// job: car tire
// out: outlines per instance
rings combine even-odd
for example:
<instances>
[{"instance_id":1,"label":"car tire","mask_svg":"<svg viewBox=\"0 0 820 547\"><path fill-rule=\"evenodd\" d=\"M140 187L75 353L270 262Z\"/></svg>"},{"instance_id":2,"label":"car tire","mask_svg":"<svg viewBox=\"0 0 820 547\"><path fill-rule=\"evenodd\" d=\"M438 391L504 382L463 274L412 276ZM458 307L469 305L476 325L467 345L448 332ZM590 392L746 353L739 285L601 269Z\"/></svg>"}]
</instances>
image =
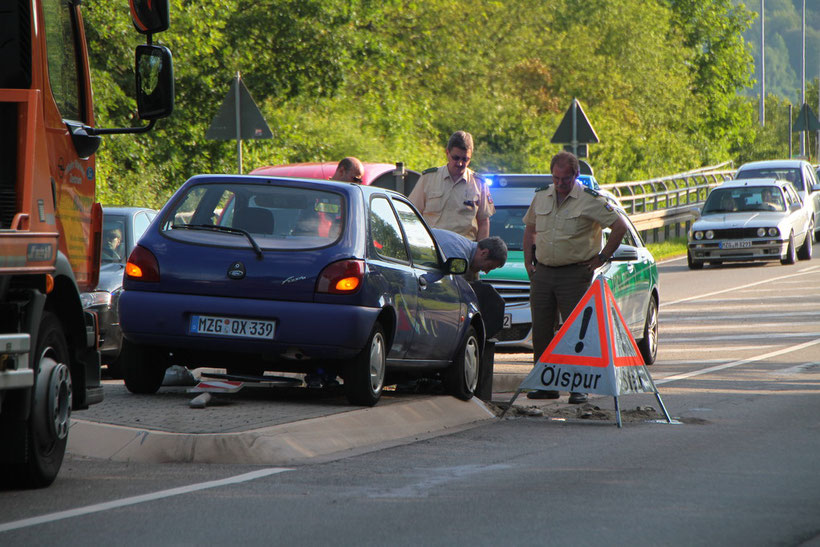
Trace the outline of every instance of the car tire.
<instances>
[{"instance_id":1,"label":"car tire","mask_svg":"<svg viewBox=\"0 0 820 547\"><path fill-rule=\"evenodd\" d=\"M113 379L123 379L122 364L121 360L122 356L122 351L115 360L111 362L106 365L109 377Z\"/></svg>"},{"instance_id":2,"label":"car tire","mask_svg":"<svg viewBox=\"0 0 820 547\"><path fill-rule=\"evenodd\" d=\"M378 402L383 390L386 370L386 359L387 351L385 335L381 324L376 323L363 350L353 360L347 364L344 376L344 386L345 396L352 405L373 406Z\"/></svg>"},{"instance_id":3,"label":"car tire","mask_svg":"<svg viewBox=\"0 0 820 547\"><path fill-rule=\"evenodd\" d=\"M32 355L32 365L36 372L34 390L30 399L30 412L23 429L12 428L21 434L4 435L4 442L21 443L20 451L26 453L26 462L0 465L0 482L7 486L27 488L40 488L48 486L55 480L63 460L67 444L72 402L72 386L69 365L69 350L59 318L51 312L44 312L37 336L37 346Z\"/></svg>"},{"instance_id":4,"label":"car tire","mask_svg":"<svg viewBox=\"0 0 820 547\"><path fill-rule=\"evenodd\" d=\"M796 254L794 240L794 235L792 232L789 237L788 245L785 257L781 258L781 265L790 265L796 263Z\"/></svg>"},{"instance_id":5,"label":"car tire","mask_svg":"<svg viewBox=\"0 0 820 547\"><path fill-rule=\"evenodd\" d=\"M127 339L123 339L122 351L119 359L121 363L124 383L129 392L136 394L155 394L162 385L168 365L164 355L157 351L128 341Z\"/></svg>"},{"instance_id":6,"label":"car tire","mask_svg":"<svg viewBox=\"0 0 820 547\"><path fill-rule=\"evenodd\" d=\"M691 253L687 250L687 264L690 270L699 270L703 268L704 264L700 261L696 261L692 258Z\"/></svg>"},{"instance_id":7,"label":"car tire","mask_svg":"<svg viewBox=\"0 0 820 547\"><path fill-rule=\"evenodd\" d=\"M658 316L658 305L653 295L649 301L643 334L643 338L637 344L646 365L653 365L656 359L658 348L658 331L659 327Z\"/></svg>"},{"instance_id":8,"label":"car tire","mask_svg":"<svg viewBox=\"0 0 820 547\"><path fill-rule=\"evenodd\" d=\"M812 245L812 236L814 229L813 225L811 225L809 230L806 234L805 239L803 244L797 253L797 258L800 260L811 260L813 252Z\"/></svg>"},{"instance_id":9,"label":"car tire","mask_svg":"<svg viewBox=\"0 0 820 547\"><path fill-rule=\"evenodd\" d=\"M481 344L474 328L470 326L467 331L464 341L456 356L455 360L446 373L445 380L448 393L462 400L468 400L473 397L478 381L481 358Z\"/></svg>"}]
</instances>

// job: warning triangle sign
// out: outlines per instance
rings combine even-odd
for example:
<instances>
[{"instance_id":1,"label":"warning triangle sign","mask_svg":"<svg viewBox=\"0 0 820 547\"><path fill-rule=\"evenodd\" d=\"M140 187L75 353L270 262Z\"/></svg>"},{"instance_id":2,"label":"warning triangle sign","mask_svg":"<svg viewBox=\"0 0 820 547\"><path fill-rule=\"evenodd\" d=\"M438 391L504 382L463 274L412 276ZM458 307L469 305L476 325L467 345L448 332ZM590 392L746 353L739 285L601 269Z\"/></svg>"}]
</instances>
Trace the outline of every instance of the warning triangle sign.
<instances>
[{"instance_id":1,"label":"warning triangle sign","mask_svg":"<svg viewBox=\"0 0 820 547\"><path fill-rule=\"evenodd\" d=\"M599 139L580 103L577 99L574 98L558 127L551 140L552 143L600 143Z\"/></svg>"},{"instance_id":2,"label":"warning triangle sign","mask_svg":"<svg viewBox=\"0 0 820 547\"><path fill-rule=\"evenodd\" d=\"M560 329L531 371L519 387L519 391L525 389L552 390L606 394L616 396L626 393L658 392L634 340L626 325L606 280L599 275Z\"/></svg>"}]
</instances>

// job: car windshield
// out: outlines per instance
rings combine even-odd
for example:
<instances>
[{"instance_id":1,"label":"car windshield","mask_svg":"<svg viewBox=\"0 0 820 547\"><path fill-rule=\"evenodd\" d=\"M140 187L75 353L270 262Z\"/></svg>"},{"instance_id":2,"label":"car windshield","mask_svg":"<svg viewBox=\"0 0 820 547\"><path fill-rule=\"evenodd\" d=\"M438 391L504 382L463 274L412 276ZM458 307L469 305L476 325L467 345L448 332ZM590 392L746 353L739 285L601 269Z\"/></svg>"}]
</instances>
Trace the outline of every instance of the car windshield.
<instances>
[{"instance_id":1,"label":"car windshield","mask_svg":"<svg viewBox=\"0 0 820 547\"><path fill-rule=\"evenodd\" d=\"M523 218L529 206L515 206L505 207L497 206L495 214L490 217L490 235L501 237L506 243L508 250L517 251L523 250L523 237L525 225L524 226Z\"/></svg>"},{"instance_id":2,"label":"car windshield","mask_svg":"<svg viewBox=\"0 0 820 547\"><path fill-rule=\"evenodd\" d=\"M780 188L775 186L755 186L751 187L716 189L709 196L703 208L703 214L726 213L756 211L772 211L785 212L785 202Z\"/></svg>"},{"instance_id":3,"label":"car windshield","mask_svg":"<svg viewBox=\"0 0 820 547\"><path fill-rule=\"evenodd\" d=\"M784 168L770 168L748 169L741 169L735 178L751 179L749 178L771 178L788 181L799 191L805 190L803 179L799 168Z\"/></svg>"},{"instance_id":4,"label":"car windshield","mask_svg":"<svg viewBox=\"0 0 820 547\"><path fill-rule=\"evenodd\" d=\"M254 243L265 249L300 249L327 246L341 235L345 222L344 196L333 192L299 187L251 184L207 183L193 186L176 203L163 220L162 231L169 236L194 242L204 242L203 238L218 239L219 244L247 245L248 240L242 234L248 234Z\"/></svg>"}]
</instances>

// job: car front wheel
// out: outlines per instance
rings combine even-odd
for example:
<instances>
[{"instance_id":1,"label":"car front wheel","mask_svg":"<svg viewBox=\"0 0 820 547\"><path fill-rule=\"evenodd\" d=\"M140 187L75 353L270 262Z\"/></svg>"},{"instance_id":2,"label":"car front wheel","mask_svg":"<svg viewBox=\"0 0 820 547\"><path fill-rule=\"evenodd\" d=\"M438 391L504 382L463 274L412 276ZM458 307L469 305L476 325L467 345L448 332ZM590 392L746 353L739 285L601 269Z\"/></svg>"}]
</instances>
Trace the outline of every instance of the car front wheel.
<instances>
[{"instance_id":1,"label":"car front wheel","mask_svg":"<svg viewBox=\"0 0 820 547\"><path fill-rule=\"evenodd\" d=\"M469 400L473 395L477 385L481 358L481 345L474 327L469 326L464 342L446 376L446 383L448 393L462 400Z\"/></svg>"},{"instance_id":2,"label":"car front wheel","mask_svg":"<svg viewBox=\"0 0 820 547\"><path fill-rule=\"evenodd\" d=\"M378 401L383 391L386 368L386 356L387 352L385 336L381 325L376 323L365 347L347 366L344 378L344 388L346 397L350 403L355 405L374 406Z\"/></svg>"},{"instance_id":3,"label":"car front wheel","mask_svg":"<svg viewBox=\"0 0 820 547\"><path fill-rule=\"evenodd\" d=\"M699 270L703 268L703 262L697 261L694 260L691 255L691 252L687 252L687 262L689 269L694 270Z\"/></svg>"},{"instance_id":4,"label":"car front wheel","mask_svg":"<svg viewBox=\"0 0 820 547\"><path fill-rule=\"evenodd\" d=\"M814 231L813 221L809 227L809 229L806 234L804 242L800 249L797 253L797 257L801 260L810 260L812 257L812 239Z\"/></svg>"},{"instance_id":5,"label":"car front wheel","mask_svg":"<svg viewBox=\"0 0 820 547\"><path fill-rule=\"evenodd\" d=\"M794 235L792 232L789 237L788 245L785 257L781 258L781 265L790 265L796 263L796 255L794 239Z\"/></svg>"}]
</instances>

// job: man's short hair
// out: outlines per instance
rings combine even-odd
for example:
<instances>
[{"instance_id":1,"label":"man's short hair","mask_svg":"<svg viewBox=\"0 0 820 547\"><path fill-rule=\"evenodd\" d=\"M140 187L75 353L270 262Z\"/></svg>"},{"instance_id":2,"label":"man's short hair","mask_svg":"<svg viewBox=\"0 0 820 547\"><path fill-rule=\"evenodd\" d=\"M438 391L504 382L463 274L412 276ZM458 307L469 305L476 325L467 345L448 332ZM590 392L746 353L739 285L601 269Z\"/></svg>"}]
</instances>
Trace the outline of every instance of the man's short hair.
<instances>
[{"instance_id":1,"label":"man's short hair","mask_svg":"<svg viewBox=\"0 0 820 547\"><path fill-rule=\"evenodd\" d=\"M355 167L354 159L350 157L346 157L338 162L337 168L340 168L346 171L348 171Z\"/></svg>"},{"instance_id":2,"label":"man's short hair","mask_svg":"<svg viewBox=\"0 0 820 547\"><path fill-rule=\"evenodd\" d=\"M550 166L550 173L557 164L567 164L572 168L573 172L576 177L580 174L580 168L578 158L573 154L567 151L562 150L553 156Z\"/></svg>"},{"instance_id":3,"label":"man's short hair","mask_svg":"<svg viewBox=\"0 0 820 547\"><path fill-rule=\"evenodd\" d=\"M448 141L447 148L448 152L454 148L459 148L470 151L473 151L473 139L471 134L463 130L459 130L452 134Z\"/></svg>"},{"instance_id":4,"label":"man's short hair","mask_svg":"<svg viewBox=\"0 0 820 547\"><path fill-rule=\"evenodd\" d=\"M487 257L488 259L499 263L499 267L503 266L506 263L508 251L507 246L503 239L497 236L491 236L478 241L478 249L487 249L488 253Z\"/></svg>"}]
</instances>

